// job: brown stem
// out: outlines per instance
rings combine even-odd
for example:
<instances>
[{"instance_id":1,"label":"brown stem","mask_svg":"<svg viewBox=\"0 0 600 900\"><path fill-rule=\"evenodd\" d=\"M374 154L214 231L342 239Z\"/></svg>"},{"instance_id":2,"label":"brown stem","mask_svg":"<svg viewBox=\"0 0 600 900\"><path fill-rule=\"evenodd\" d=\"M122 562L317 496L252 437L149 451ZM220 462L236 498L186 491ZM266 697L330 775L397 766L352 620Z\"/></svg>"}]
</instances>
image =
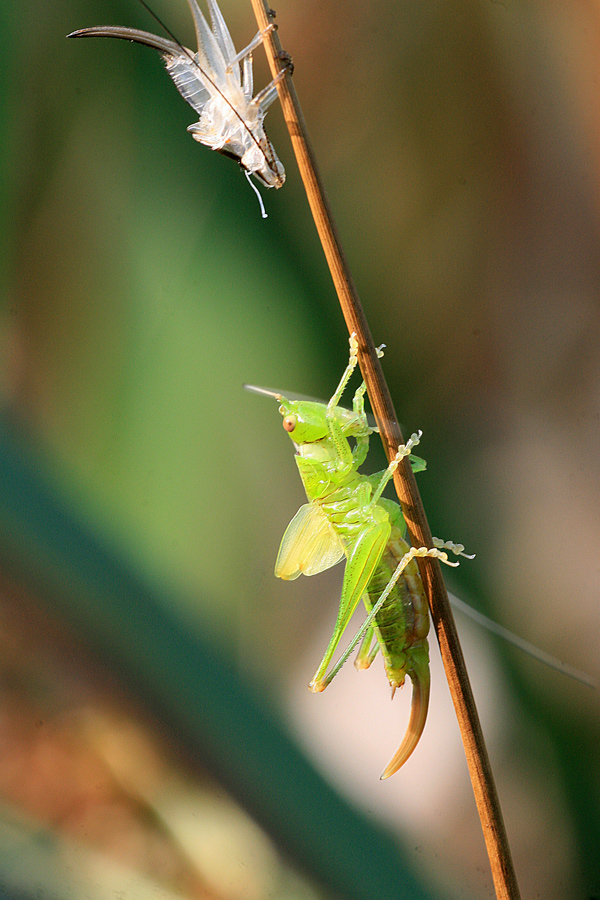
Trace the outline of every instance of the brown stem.
<instances>
[{"instance_id":1,"label":"brown stem","mask_svg":"<svg viewBox=\"0 0 600 900\"><path fill-rule=\"evenodd\" d=\"M498 797L478 715L439 563L431 559L419 559L418 563L427 593L433 621L460 729L498 900L519 900L520 896ZM349 332L356 332L359 344L359 363L388 458L392 459L403 439L371 333L342 249L292 80L288 77L279 82L278 91L286 122L311 209ZM413 545L432 547L431 534L412 469L406 458L396 472L394 482ZM285 57L276 31L272 30L265 37L265 47L273 78L285 65ZM264 31L272 22L273 15L265 0L251 0L259 28Z\"/></svg>"}]
</instances>

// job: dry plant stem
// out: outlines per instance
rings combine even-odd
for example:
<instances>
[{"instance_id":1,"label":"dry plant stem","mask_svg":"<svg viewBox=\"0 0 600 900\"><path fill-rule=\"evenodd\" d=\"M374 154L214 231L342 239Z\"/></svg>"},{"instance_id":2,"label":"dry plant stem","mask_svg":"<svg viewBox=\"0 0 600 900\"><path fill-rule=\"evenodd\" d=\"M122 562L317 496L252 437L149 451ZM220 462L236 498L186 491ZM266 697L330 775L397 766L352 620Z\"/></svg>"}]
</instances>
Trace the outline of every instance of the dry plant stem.
<instances>
[{"instance_id":1,"label":"dry plant stem","mask_svg":"<svg viewBox=\"0 0 600 900\"><path fill-rule=\"evenodd\" d=\"M419 565L428 596L433 621L461 733L477 806L480 817L498 900L517 900L520 896L503 819L481 728L439 562L431 559L418 559ZM359 343L359 362L388 458L392 458L403 439L367 321L349 271L317 167L293 84L289 77L279 83L278 92L301 175L349 332L356 332ZM408 461L404 461L395 474L394 482L413 545L432 547L431 535L414 476ZM273 78L284 66L284 56L276 31L272 31L266 36L265 45ZM274 17L264 0L251 0L260 30L265 30Z\"/></svg>"}]
</instances>

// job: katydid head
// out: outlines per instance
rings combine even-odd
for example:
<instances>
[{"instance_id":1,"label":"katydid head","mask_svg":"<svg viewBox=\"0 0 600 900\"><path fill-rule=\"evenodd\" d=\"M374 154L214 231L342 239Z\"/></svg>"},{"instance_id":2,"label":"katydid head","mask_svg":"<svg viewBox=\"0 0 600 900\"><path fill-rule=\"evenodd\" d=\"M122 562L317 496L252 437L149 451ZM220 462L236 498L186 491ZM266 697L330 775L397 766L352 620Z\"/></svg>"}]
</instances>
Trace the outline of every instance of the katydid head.
<instances>
[{"instance_id":1,"label":"katydid head","mask_svg":"<svg viewBox=\"0 0 600 900\"><path fill-rule=\"evenodd\" d=\"M266 396L272 397L280 403L279 411L283 418L283 427L294 443L298 445L318 442L326 437L329 432L327 421L327 405L321 402L308 399L300 399L290 400L281 393L253 385L247 384L243 386L248 390Z\"/></svg>"},{"instance_id":2,"label":"katydid head","mask_svg":"<svg viewBox=\"0 0 600 900\"><path fill-rule=\"evenodd\" d=\"M291 401L284 397L280 396L280 404L279 411L283 418L283 427L294 443L298 445L315 443L327 437L329 432L326 415L326 405L317 402L305 401Z\"/></svg>"},{"instance_id":3,"label":"katydid head","mask_svg":"<svg viewBox=\"0 0 600 900\"><path fill-rule=\"evenodd\" d=\"M289 399L279 392L247 383L244 388L264 396L274 397L280 404L280 412L284 419L283 426L296 445L314 443L326 438L329 431L327 421L327 404L301 394L292 395L295 399ZM372 419L368 424L364 416L338 405L335 409L335 418L345 438L365 437L378 430Z\"/></svg>"}]
</instances>

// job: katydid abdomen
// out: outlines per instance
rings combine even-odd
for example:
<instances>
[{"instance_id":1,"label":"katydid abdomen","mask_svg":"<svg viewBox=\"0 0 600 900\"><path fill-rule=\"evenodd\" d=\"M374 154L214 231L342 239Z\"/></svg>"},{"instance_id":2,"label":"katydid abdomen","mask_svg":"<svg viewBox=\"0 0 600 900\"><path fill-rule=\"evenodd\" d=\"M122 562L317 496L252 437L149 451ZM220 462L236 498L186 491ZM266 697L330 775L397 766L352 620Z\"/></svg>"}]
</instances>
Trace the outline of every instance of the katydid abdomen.
<instances>
[{"instance_id":1,"label":"katydid abdomen","mask_svg":"<svg viewBox=\"0 0 600 900\"><path fill-rule=\"evenodd\" d=\"M407 674L411 680L412 686L411 713L406 733L399 747L381 777L386 778L395 773L407 760L417 745L423 731L427 716L430 688L429 654L427 637L430 625L428 604L416 563L413 559L406 567L379 611L375 615L373 630L376 642L372 649L370 632L366 635L355 663L357 669L368 668L379 649L383 658L386 674L394 696L396 688L403 685ZM370 612L390 581L397 567L409 549L398 526L394 525L380 561L369 583L363 599L366 609Z\"/></svg>"}]
</instances>

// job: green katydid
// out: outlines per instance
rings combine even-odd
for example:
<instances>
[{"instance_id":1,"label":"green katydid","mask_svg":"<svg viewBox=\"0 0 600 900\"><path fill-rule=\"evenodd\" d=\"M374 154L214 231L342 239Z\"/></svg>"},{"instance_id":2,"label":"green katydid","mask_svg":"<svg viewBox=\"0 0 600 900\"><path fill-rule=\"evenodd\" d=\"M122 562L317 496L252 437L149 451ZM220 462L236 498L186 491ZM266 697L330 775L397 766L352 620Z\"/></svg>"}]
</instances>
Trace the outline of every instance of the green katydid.
<instances>
[{"instance_id":1,"label":"green katydid","mask_svg":"<svg viewBox=\"0 0 600 900\"><path fill-rule=\"evenodd\" d=\"M406 541L406 526L399 505L381 495L401 459L408 455L414 472L424 470L425 462L410 453L422 434L413 434L384 472L365 477L357 471L367 457L370 435L378 429L369 427L364 409L365 382L354 393L352 410L337 406L357 364L357 342L354 334L350 339L350 361L329 404L308 400L289 400L279 393L247 385L252 390L278 399L284 426L296 446L296 460L309 502L300 508L283 535L274 573L286 581L327 570L345 556L347 560L337 621L328 648L309 688L317 693L325 689L363 638L355 664L358 669L368 668L380 649L393 694L409 675L413 689L410 719L405 737L381 777L387 778L399 769L415 749L424 728L429 701L428 608L415 557L430 556L454 566L459 564L448 560L445 549L464 556L464 546L433 538L434 548L410 548ZM538 660L588 686L595 687L594 679L507 630L449 593L450 602L481 625ZM361 596L368 612L366 620L330 672L326 671ZM349 437L356 441L353 449L349 446Z\"/></svg>"},{"instance_id":2,"label":"green katydid","mask_svg":"<svg viewBox=\"0 0 600 900\"><path fill-rule=\"evenodd\" d=\"M286 581L324 571L346 557L346 566L337 621L328 648L309 686L315 692L325 690L362 637L356 668L368 668L380 649L393 694L409 675L414 690L407 733L381 777L386 778L395 773L415 749L424 728L429 701L428 606L415 557L434 557L451 566L445 549L464 556L463 546L434 539L434 548L410 548L405 539L406 527L399 504L381 496L401 460L419 443L421 433L412 435L406 445L399 446L397 454L385 471L368 477L356 471L366 459L371 432L364 409L365 382L355 391L352 411L338 405L357 364L358 343L354 334L350 338L350 360L329 404L307 401L292 401L279 394L271 393L279 402L284 426L296 446L296 460L309 502L300 508L283 535L274 573ZM331 671L326 670L361 598L369 612L365 622ZM414 470L424 469L424 461L411 457ZM351 448L349 437L356 441Z\"/></svg>"}]
</instances>

